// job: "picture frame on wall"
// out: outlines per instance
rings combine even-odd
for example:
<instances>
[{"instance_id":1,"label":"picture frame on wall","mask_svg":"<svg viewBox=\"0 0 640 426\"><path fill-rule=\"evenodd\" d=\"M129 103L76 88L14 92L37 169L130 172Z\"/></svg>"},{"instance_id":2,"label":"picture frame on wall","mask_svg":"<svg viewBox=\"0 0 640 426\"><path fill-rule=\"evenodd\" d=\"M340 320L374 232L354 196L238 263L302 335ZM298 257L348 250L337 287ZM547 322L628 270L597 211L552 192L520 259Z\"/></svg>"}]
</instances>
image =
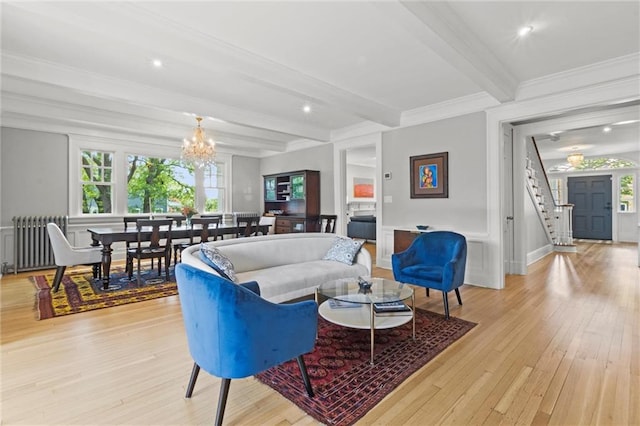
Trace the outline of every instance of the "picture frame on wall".
<instances>
[{"instance_id":1,"label":"picture frame on wall","mask_svg":"<svg viewBox=\"0 0 640 426\"><path fill-rule=\"evenodd\" d=\"M374 179L354 177L353 180L353 197L360 199L374 199Z\"/></svg>"},{"instance_id":2,"label":"picture frame on wall","mask_svg":"<svg viewBox=\"0 0 640 426\"><path fill-rule=\"evenodd\" d=\"M429 154L410 157L410 190L411 198L448 198L448 152L440 152L442 153Z\"/></svg>"}]
</instances>

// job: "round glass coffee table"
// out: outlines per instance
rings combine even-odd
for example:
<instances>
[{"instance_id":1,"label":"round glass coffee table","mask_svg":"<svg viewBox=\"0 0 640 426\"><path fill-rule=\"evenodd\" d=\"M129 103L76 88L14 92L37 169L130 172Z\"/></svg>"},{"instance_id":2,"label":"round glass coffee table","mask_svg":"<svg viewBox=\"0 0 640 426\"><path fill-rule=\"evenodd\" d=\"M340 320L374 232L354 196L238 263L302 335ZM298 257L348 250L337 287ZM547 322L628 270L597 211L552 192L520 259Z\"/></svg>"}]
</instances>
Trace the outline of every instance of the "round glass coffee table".
<instances>
[{"instance_id":1,"label":"round glass coffee table","mask_svg":"<svg viewBox=\"0 0 640 426\"><path fill-rule=\"evenodd\" d=\"M415 339L415 302L413 289L409 286L395 281L382 278L369 278L365 280L372 285L367 289L361 287L357 278L349 278L336 280L321 284L316 291L316 301L319 305L318 313L327 321L345 327L370 330L371 350L371 364L374 364L375 330L398 327L412 320L413 330L413 339ZM397 303L403 304L406 299L411 299L409 310L404 312L378 312L374 310L375 305ZM324 296L327 300L320 304L320 296Z\"/></svg>"}]
</instances>

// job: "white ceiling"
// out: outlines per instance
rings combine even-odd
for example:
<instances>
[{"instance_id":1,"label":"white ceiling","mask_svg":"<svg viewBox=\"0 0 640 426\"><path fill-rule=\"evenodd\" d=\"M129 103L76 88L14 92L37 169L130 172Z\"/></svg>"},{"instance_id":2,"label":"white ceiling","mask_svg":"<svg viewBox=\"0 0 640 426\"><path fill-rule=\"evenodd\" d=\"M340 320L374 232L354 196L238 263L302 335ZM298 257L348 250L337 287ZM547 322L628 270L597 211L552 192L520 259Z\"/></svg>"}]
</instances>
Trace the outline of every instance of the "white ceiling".
<instances>
[{"instance_id":1,"label":"white ceiling","mask_svg":"<svg viewBox=\"0 0 640 426\"><path fill-rule=\"evenodd\" d=\"M412 112L447 101L483 95L492 98L496 103L514 100L523 84L550 75L640 52L640 7L638 2L398 2L330 1L188 2L166 1L124 2L1 2L2 35L2 118L5 125L29 127L41 123L59 131L108 132L149 137L164 143L178 143L195 123L194 114L209 117L203 124L222 150L260 156L285 151L302 141L327 142L345 129L374 124L383 130L401 125ZM527 38L518 38L517 31L522 25L535 26ZM153 68L151 61L160 58L163 68ZM312 113L301 112L305 103L311 106Z\"/></svg>"}]
</instances>

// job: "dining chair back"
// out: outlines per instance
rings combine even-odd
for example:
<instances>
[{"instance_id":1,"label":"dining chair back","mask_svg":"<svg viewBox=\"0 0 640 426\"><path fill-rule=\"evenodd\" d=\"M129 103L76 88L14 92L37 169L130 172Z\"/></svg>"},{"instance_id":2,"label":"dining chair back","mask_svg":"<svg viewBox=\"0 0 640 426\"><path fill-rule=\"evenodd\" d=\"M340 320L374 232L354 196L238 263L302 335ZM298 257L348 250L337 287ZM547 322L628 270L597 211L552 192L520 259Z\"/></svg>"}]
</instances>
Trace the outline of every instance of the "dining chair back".
<instances>
[{"instance_id":1,"label":"dining chair back","mask_svg":"<svg viewBox=\"0 0 640 426\"><path fill-rule=\"evenodd\" d=\"M236 222L237 229L236 230L236 238L254 236L258 235L259 228L260 216L244 216L242 217L237 217Z\"/></svg>"},{"instance_id":2,"label":"dining chair back","mask_svg":"<svg viewBox=\"0 0 640 426\"><path fill-rule=\"evenodd\" d=\"M171 256L171 231L174 220L165 218L163 219L138 219L136 223L137 231L137 246L127 249L127 268L129 279L132 279L133 271L133 258L137 259L137 279L138 285L141 285L141 272L140 268L142 259L158 259L158 276L161 276L162 264L162 259L165 258L165 276L168 281L169 277L169 271ZM166 235L162 238L161 228L165 227ZM151 231L150 237L146 239L145 234ZM142 244L148 242L148 245Z\"/></svg>"},{"instance_id":3,"label":"dining chair back","mask_svg":"<svg viewBox=\"0 0 640 426\"><path fill-rule=\"evenodd\" d=\"M93 279L101 277L102 246L73 247L57 224L53 223L47 223L47 229L50 243L53 250L55 263L57 267L53 285L53 292L57 292L67 266L84 265L92 265Z\"/></svg>"},{"instance_id":4,"label":"dining chair back","mask_svg":"<svg viewBox=\"0 0 640 426\"><path fill-rule=\"evenodd\" d=\"M335 233L335 228L337 219L337 215L320 215L318 223L318 232L325 233Z\"/></svg>"},{"instance_id":5,"label":"dining chair back","mask_svg":"<svg viewBox=\"0 0 640 426\"><path fill-rule=\"evenodd\" d=\"M260 217L259 226L262 227L268 226L266 233L267 234L274 234L275 232L275 227L276 217L274 216L262 216Z\"/></svg>"},{"instance_id":6,"label":"dining chair back","mask_svg":"<svg viewBox=\"0 0 640 426\"><path fill-rule=\"evenodd\" d=\"M185 215L181 214L177 213L179 214L169 214L164 217L169 218L174 220L174 222L175 226L179 227L181 226L183 222L185 222L187 218Z\"/></svg>"},{"instance_id":7,"label":"dining chair back","mask_svg":"<svg viewBox=\"0 0 640 426\"><path fill-rule=\"evenodd\" d=\"M218 231L221 219L220 215L215 217L204 217L192 218L189 230L189 242L182 242L174 244L174 264L177 264L178 254L181 254L182 250L192 245L199 243L211 241L217 241L218 237ZM195 241L194 237L199 237L199 239Z\"/></svg>"}]
</instances>

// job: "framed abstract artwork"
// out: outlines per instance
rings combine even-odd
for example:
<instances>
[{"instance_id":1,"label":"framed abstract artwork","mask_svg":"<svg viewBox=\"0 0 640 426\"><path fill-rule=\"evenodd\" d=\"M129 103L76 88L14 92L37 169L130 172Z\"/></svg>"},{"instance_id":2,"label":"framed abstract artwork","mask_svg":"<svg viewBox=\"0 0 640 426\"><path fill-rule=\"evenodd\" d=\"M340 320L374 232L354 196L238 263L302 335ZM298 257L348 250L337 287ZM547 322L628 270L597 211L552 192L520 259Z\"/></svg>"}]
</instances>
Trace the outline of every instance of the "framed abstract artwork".
<instances>
[{"instance_id":1,"label":"framed abstract artwork","mask_svg":"<svg viewBox=\"0 0 640 426\"><path fill-rule=\"evenodd\" d=\"M374 179L354 177L353 180L353 198L374 198Z\"/></svg>"},{"instance_id":2,"label":"framed abstract artwork","mask_svg":"<svg viewBox=\"0 0 640 426\"><path fill-rule=\"evenodd\" d=\"M430 154L410 157L410 190L411 198L448 198L448 152L441 152L443 153Z\"/></svg>"}]
</instances>

